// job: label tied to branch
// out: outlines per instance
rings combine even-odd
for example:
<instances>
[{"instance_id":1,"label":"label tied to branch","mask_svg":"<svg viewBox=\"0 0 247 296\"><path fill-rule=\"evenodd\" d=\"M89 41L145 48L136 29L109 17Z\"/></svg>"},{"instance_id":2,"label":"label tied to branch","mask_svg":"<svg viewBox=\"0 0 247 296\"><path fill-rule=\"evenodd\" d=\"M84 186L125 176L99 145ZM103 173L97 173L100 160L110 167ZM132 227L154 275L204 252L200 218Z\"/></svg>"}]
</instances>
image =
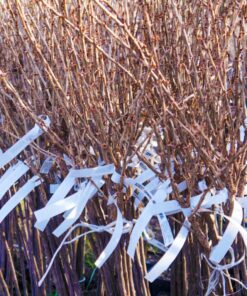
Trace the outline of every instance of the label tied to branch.
<instances>
[{"instance_id":1,"label":"label tied to branch","mask_svg":"<svg viewBox=\"0 0 247 296\"><path fill-rule=\"evenodd\" d=\"M88 200L94 196L99 189L103 186L104 182L101 178L105 175L112 174L114 171L114 165L106 165L93 168L87 168L78 170L72 169L50 199L47 204L44 208L40 210L35 212L36 219L35 227L42 231L43 231L51 218L57 214L53 209L54 204L56 208L60 208L61 213L70 210L65 220L53 233L57 236L59 236L63 233L78 219L86 204ZM82 185L81 190L78 190L75 196L65 199L64 203L56 203L63 200L71 190L76 183L76 178L92 178L92 182L88 180L86 188ZM66 207L70 207L69 209Z\"/></svg>"},{"instance_id":2,"label":"label tied to branch","mask_svg":"<svg viewBox=\"0 0 247 296\"><path fill-rule=\"evenodd\" d=\"M46 158L42 165L40 169L40 173L43 174L48 174L53 165L54 161L55 161L55 157L51 156L50 156Z\"/></svg>"},{"instance_id":3,"label":"label tied to branch","mask_svg":"<svg viewBox=\"0 0 247 296\"><path fill-rule=\"evenodd\" d=\"M209 281L209 292L213 291L212 288L222 276L223 289L225 284L225 278L224 270L233 267L240 262L232 259L231 263L223 266L219 264L229 251L238 233L240 233L247 249L247 232L241 225L243 217L242 208L247 208L247 201L245 197L234 201L231 218L218 210L218 206L225 203L228 198L228 192L226 188L219 191L211 190L204 195L207 185L204 179L197 184L201 194L190 198L190 205L186 208L182 208L176 200L167 200L172 191L171 180L169 179L167 170L161 172L159 166L160 158L152 147L157 146L157 142L152 138L148 150L141 150L143 157L142 161L136 156L129 158L128 167L136 168L136 178L129 178L120 175L112 164L104 166L104 161L99 157L98 162L99 166L92 168L75 169L75 164L67 155L63 155L64 160L70 169L69 173L61 183L60 177L54 182L59 184L51 184L50 190L53 194L45 207L34 212L37 220L35 227L43 231L52 217L62 214L64 220L52 233L58 237L68 231L53 257L44 275L38 284L41 285L51 267L56 256L63 245L69 244L88 234L106 232L111 235L110 239L95 263L98 268L102 266L115 250L124 232L131 233L127 252L133 260L139 239L144 235L144 239L150 244L160 249L164 254L148 273L145 277L151 283L170 267L181 251L189 234L191 226L187 219L195 209L199 212L213 212L210 207L214 206L217 214L225 218L229 223L220 241L212 248L209 259L205 258L213 271ZM125 193L130 186L133 191L133 196L135 200L135 208L144 205L141 215L136 220L126 221L118 207L115 193L110 190L110 197L107 205L113 204L117 212L117 219L107 225L96 225L83 222L73 225L80 217L90 199L94 198L97 193L99 198L106 194L101 189L105 183L105 175L111 175L112 182L119 184L122 180L124 185L123 192ZM0 154L0 168L3 168L17 156L29 145L39 137L50 125L49 117L41 117L41 124L36 124L32 129L5 152ZM34 176L18 189L0 210L0 222L43 181L38 176ZM9 167L0 178L0 200L17 181L29 171L28 166L19 160L17 163ZM169 223L169 216L182 212L185 220L175 238ZM157 217L164 242L158 241L148 227L151 227L150 221L153 216ZM48 174L56 158L52 156L46 158L40 169L40 174ZM72 232L79 227L90 229L68 241L68 238ZM183 181L177 185L179 193L187 190L187 183ZM240 126L240 142L245 142L245 126ZM175 172L174 160L169 160L172 176ZM155 172L163 173L165 180L161 179ZM150 164L154 167L154 171L150 169ZM197 208L199 203L201 208Z\"/></svg>"},{"instance_id":4,"label":"label tied to branch","mask_svg":"<svg viewBox=\"0 0 247 296\"><path fill-rule=\"evenodd\" d=\"M102 266L111 255L117 246L121 238L123 231L123 218L121 213L118 207L116 202L113 202L113 204L115 204L117 211L117 216L116 225L115 227L112 235L111 238L106 247L100 255L96 261L95 264L98 268L102 267Z\"/></svg>"},{"instance_id":5,"label":"label tied to branch","mask_svg":"<svg viewBox=\"0 0 247 296\"><path fill-rule=\"evenodd\" d=\"M231 220L226 229L222 237L217 245L213 247L213 248L210 254L209 260L215 263L218 263L223 259L233 243L239 231L239 226L241 226L241 224L243 217L243 213L242 209L240 205L237 201L234 201L233 211L232 213ZM234 223L230 222L234 220ZM238 225L238 227L235 226Z\"/></svg>"},{"instance_id":6,"label":"label tied to branch","mask_svg":"<svg viewBox=\"0 0 247 296\"><path fill-rule=\"evenodd\" d=\"M32 129L5 152L2 154L0 154L0 168L2 168L8 163L12 160L23 151L23 150L43 133L43 129L37 124L36 123L33 129ZM50 125L50 119L46 116L41 116L42 123L43 123L42 127L47 129Z\"/></svg>"},{"instance_id":7,"label":"label tied to branch","mask_svg":"<svg viewBox=\"0 0 247 296\"><path fill-rule=\"evenodd\" d=\"M26 174L26 173L29 169L23 162L19 161L15 164L16 165L10 167L4 174L1 178L0 181L0 199L2 199L2 198L11 187L12 185L13 187L14 183L24 175Z\"/></svg>"},{"instance_id":8,"label":"label tied to branch","mask_svg":"<svg viewBox=\"0 0 247 296\"><path fill-rule=\"evenodd\" d=\"M167 251L162 257L155 265L147 274L145 277L148 281L152 282L160 276L160 274L167 270L176 258L180 252L186 240L189 233L190 228L190 224L186 219L185 221L179 232L174 240L172 244Z\"/></svg>"},{"instance_id":9,"label":"label tied to branch","mask_svg":"<svg viewBox=\"0 0 247 296\"><path fill-rule=\"evenodd\" d=\"M1 209L0 212L0 224L8 214L25 198L30 194L33 189L41 184L41 181L39 177L38 176L34 176L23 185L4 205Z\"/></svg>"},{"instance_id":10,"label":"label tied to branch","mask_svg":"<svg viewBox=\"0 0 247 296\"><path fill-rule=\"evenodd\" d=\"M132 232L131 235L127 252L132 259L134 258L135 250L137 246L139 240L146 227L153 216L159 214L172 215L181 212L186 216L190 215L191 211L191 208L186 209L182 208L177 201L162 201L155 203L151 200L143 210L140 216L137 220ZM206 195L202 204L203 208L210 207L214 204L219 204L225 201L228 196L227 191L228 190L224 189L212 197L210 193ZM158 277L165 269L159 273L161 266L165 267L168 265L164 265L162 260L159 267L154 269L153 273L151 273L151 276L147 276L148 280L152 281ZM183 230L181 233L183 239L180 239L181 235L173 241L171 246L168 250L171 248L172 252L174 251L177 254L174 250L177 250L175 241L181 243L181 241L185 242L185 236L186 230ZM200 200L201 195L191 197L191 207L192 209L197 205ZM172 257L174 261L176 257ZM171 257L165 257L166 259Z\"/></svg>"},{"instance_id":11,"label":"label tied to branch","mask_svg":"<svg viewBox=\"0 0 247 296\"><path fill-rule=\"evenodd\" d=\"M73 186L75 182L74 178L70 177L72 176L67 175L63 182L61 184L50 199L44 209L58 201L63 200L64 198L69 192ZM34 226L38 229L42 231L43 231L48 223L50 218L46 218L48 219L37 219L37 221ZM37 211L33 213L36 215Z\"/></svg>"},{"instance_id":12,"label":"label tied to branch","mask_svg":"<svg viewBox=\"0 0 247 296\"><path fill-rule=\"evenodd\" d=\"M58 237L62 235L65 231L67 231L69 227L73 225L80 216L84 209L87 203L98 191L104 184L105 183L102 179L98 177L96 177L92 178L92 179L94 183L90 181L88 181L86 187L79 191L80 193L77 198L77 203L75 207L67 213L69 215L65 215L65 219L53 232L54 235Z\"/></svg>"},{"instance_id":13,"label":"label tied to branch","mask_svg":"<svg viewBox=\"0 0 247 296\"><path fill-rule=\"evenodd\" d=\"M124 185L127 187L132 186L134 190L133 196L136 196L135 203L136 208L145 196L149 201L151 200L154 202L164 201L167 197L172 191L170 184L170 180L169 179L165 181L161 181L155 176L154 172L149 169L146 166L144 172L135 179L128 178L124 178ZM160 225L164 243L165 243L165 246L169 246L173 241L173 236L172 231L170 227L168 219L164 213L159 213L157 217ZM121 176L117 173L115 171L111 178L113 182L118 183L120 182ZM178 187L180 191L184 191L187 187L186 183L180 183ZM146 181L151 181L146 185L144 187L143 183L148 182ZM138 190L138 194L135 193L135 190Z\"/></svg>"}]
</instances>

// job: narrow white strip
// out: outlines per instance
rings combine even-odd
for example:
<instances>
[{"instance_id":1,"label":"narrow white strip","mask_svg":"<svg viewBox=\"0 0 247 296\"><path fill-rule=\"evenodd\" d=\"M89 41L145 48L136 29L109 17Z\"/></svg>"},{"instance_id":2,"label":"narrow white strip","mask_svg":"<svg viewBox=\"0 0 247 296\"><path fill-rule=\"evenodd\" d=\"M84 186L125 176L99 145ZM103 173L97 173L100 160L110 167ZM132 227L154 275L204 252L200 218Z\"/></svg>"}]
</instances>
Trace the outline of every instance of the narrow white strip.
<instances>
[{"instance_id":1,"label":"narrow white strip","mask_svg":"<svg viewBox=\"0 0 247 296\"><path fill-rule=\"evenodd\" d=\"M219 205L226 202L228 198L228 192L226 188L224 188L216 194L215 195L209 194L207 194L201 206L203 208L210 208L214 205Z\"/></svg>"},{"instance_id":2,"label":"narrow white strip","mask_svg":"<svg viewBox=\"0 0 247 296\"><path fill-rule=\"evenodd\" d=\"M104 175L114 174L115 168L113 164L109 164L109 165L95 167L93 168L88 168L76 170L72 169L69 174L70 174L71 177L76 178L83 178L96 177L100 177Z\"/></svg>"},{"instance_id":3,"label":"narrow white strip","mask_svg":"<svg viewBox=\"0 0 247 296\"><path fill-rule=\"evenodd\" d=\"M2 199L2 198L14 183L21 177L29 170L28 166L26 166L23 162L19 161L18 162L18 163L12 167L9 168L1 178L0 181L0 199Z\"/></svg>"},{"instance_id":4,"label":"narrow white strip","mask_svg":"<svg viewBox=\"0 0 247 296\"><path fill-rule=\"evenodd\" d=\"M37 285L41 286L51 268L54 261L57 255L63 246L74 242L80 238L92 233L97 232L107 232L111 234L113 234L113 238L109 241L110 246L109 247L107 246L108 251L113 246L111 245L116 244L116 241L119 241L118 237L119 233L118 229L120 228L121 216L118 222L119 223L114 230L114 225L116 225L118 221L114 221L107 225L103 226L101 226L90 224L83 222L74 225L66 234L61 243L54 254L48 266L46 271ZM78 228L79 227L85 227L90 229L90 230L77 236L72 239L68 241L67 239L76 228ZM131 223L128 221L124 221L125 224L123 228L122 226L123 233L129 232L131 228ZM102 255L102 259L100 259L98 263L102 265L105 261L106 259Z\"/></svg>"},{"instance_id":5,"label":"narrow white strip","mask_svg":"<svg viewBox=\"0 0 247 296\"><path fill-rule=\"evenodd\" d=\"M93 180L97 187L91 182L89 181L87 186L85 190L81 191L78 197L78 201L76 207L71 210L67 216L66 214L66 218L53 232L53 234L58 237L62 235L65 231L67 231L69 227L73 225L80 216L84 209L88 201L97 193L98 189L99 188L100 188L104 185L104 181L98 178L93 178Z\"/></svg>"},{"instance_id":6,"label":"narrow white strip","mask_svg":"<svg viewBox=\"0 0 247 296\"><path fill-rule=\"evenodd\" d=\"M148 281L152 282L156 279L165 271L169 268L172 263L176 258L183 247L189 233L190 225L190 224L186 219L178 234L170 247L167 251L162 257L155 265L147 274L145 277Z\"/></svg>"},{"instance_id":7,"label":"narrow white strip","mask_svg":"<svg viewBox=\"0 0 247 296\"><path fill-rule=\"evenodd\" d=\"M153 178L146 186L146 189L149 191L157 190L157 188L159 188L161 183L158 177Z\"/></svg>"},{"instance_id":8,"label":"narrow white strip","mask_svg":"<svg viewBox=\"0 0 247 296\"><path fill-rule=\"evenodd\" d=\"M66 195L67 195L74 185L75 183L75 179L77 178L102 177L103 175L112 174L114 171L114 165L110 164L110 165L101 166L93 168L89 168L77 170L72 169L55 192L46 205L50 205L59 200L60 200L64 199ZM47 225L49 221L49 219L45 220L41 222L37 221L35 224L35 227L42 231L44 230ZM70 217L75 214L74 210Z\"/></svg>"},{"instance_id":9,"label":"narrow white strip","mask_svg":"<svg viewBox=\"0 0 247 296\"><path fill-rule=\"evenodd\" d=\"M173 243L174 238L173 235L169 222L165 214L164 213L160 213L157 217L159 222L162 234L165 247L166 247ZM161 202L166 200L168 196L172 191L172 190L170 186L170 180L164 181L160 189L154 194L153 201L156 202Z\"/></svg>"},{"instance_id":10,"label":"narrow white strip","mask_svg":"<svg viewBox=\"0 0 247 296\"><path fill-rule=\"evenodd\" d=\"M232 223L230 224L233 224L240 233L244 242L245 246L246 250L247 248L247 232L245 228L240 225L242 224L240 224L234 219L231 218L233 217L230 217L222 213L217 213L226 219ZM234 201L234 203L239 203L236 201Z\"/></svg>"},{"instance_id":11,"label":"narrow white strip","mask_svg":"<svg viewBox=\"0 0 247 296\"><path fill-rule=\"evenodd\" d=\"M2 168L19 154L31 143L40 136L43 132L43 131L39 126L38 124L35 124L34 128L32 129L20 139L4 153L0 155L0 168ZM48 117L47 116L45 120L43 120L45 126L48 127L50 126L50 121Z\"/></svg>"},{"instance_id":12,"label":"narrow white strip","mask_svg":"<svg viewBox=\"0 0 247 296\"><path fill-rule=\"evenodd\" d=\"M39 288L40 287L45 279L50 270L57 255L63 246L63 245L71 243L66 241L69 236L76 228L81 227L81 225L79 222L78 224L74 225L66 235L63 239L61 243L54 254L44 274L38 283ZM94 232L95 231L91 230L84 233L83 232L83 236L87 236L86 235Z\"/></svg>"},{"instance_id":13,"label":"narrow white strip","mask_svg":"<svg viewBox=\"0 0 247 296\"><path fill-rule=\"evenodd\" d=\"M150 201L147 205L142 212L135 225L131 234L128 248L127 252L132 259L134 258L135 250L142 233L152 217L152 216L157 215L161 213L168 215L174 214L182 211L182 209L177 201L173 200L169 201L157 203L153 203L153 201Z\"/></svg>"},{"instance_id":14,"label":"narrow white strip","mask_svg":"<svg viewBox=\"0 0 247 296\"><path fill-rule=\"evenodd\" d=\"M41 184L41 181L38 176L34 176L23 185L4 205L1 209L0 212L0 223L4 220L7 215L30 193L33 189Z\"/></svg>"},{"instance_id":15,"label":"narrow white strip","mask_svg":"<svg viewBox=\"0 0 247 296\"><path fill-rule=\"evenodd\" d=\"M48 174L53 165L54 161L55 161L55 157L51 156L50 156L46 158L42 165L40 169L40 173L43 174Z\"/></svg>"},{"instance_id":16,"label":"narrow white strip","mask_svg":"<svg viewBox=\"0 0 247 296\"><path fill-rule=\"evenodd\" d=\"M142 174L135 178L135 182L137 183L141 183L142 184L147 181L151 179L157 175L152 171L150 169L146 169L148 170L145 170Z\"/></svg>"},{"instance_id":17,"label":"narrow white strip","mask_svg":"<svg viewBox=\"0 0 247 296\"><path fill-rule=\"evenodd\" d=\"M226 215L222 212L216 211L216 215L217 214L223 217L229 221L240 233L244 242L246 248L247 250L247 232L245 228L235 219ZM237 211L240 211L241 206L238 201L234 200L234 208L237 208ZM207 212L214 213L214 211L207 209L200 209L200 212Z\"/></svg>"},{"instance_id":18,"label":"narrow white strip","mask_svg":"<svg viewBox=\"0 0 247 296\"><path fill-rule=\"evenodd\" d=\"M179 192L182 192L187 189L187 185L186 181L184 181L178 184L178 188Z\"/></svg>"},{"instance_id":19,"label":"narrow white strip","mask_svg":"<svg viewBox=\"0 0 247 296\"><path fill-rule=\"evenodd\" d=\"M133 229L131 234L129 243L127 251L128 255L133 259L134 259L135 250L139 240L141 236L153 215L152 208L153 207L149 206L148 205L153 202L150 201L149 203L144 209L138 219Z\"/></svg>"},{"instance_id":20,"label":"narrow white strip","mask_svg":"<svg viewBox=\"0 0 247 296\"><path fill-rule=\"evenodd\" d=\"M117 246L121 238L123 231L123 218L121 213L116 203L114 202L115 205L117 210L117 216L116 225L114 229L114 231L109 242L108 243L106 247L100 255L96 261L95 264L98 268L101 268L102 266L111 255Z\"/></svg>"},{"instance_id":21,"label":"narrow white strip","mask_svg":"<svg viewBox=\"0 0 247 296\"><path fill-rule=\"evenodd\" d=\"M71 209L72 209L77 206L78 202L78 198L79 198L80 193L79 191L75 193L64 199L60 200L57 201L49 205L48 205L41 209L34 212L34 214L36 218L39 223L50 219L53 217Z\"/></svg>"},{"instance_id":22,"label":"narrow white strip","mask_svg":"<svg viewBox=\"0 0 247 296\"><path fill-rule=\"evenodd\" d=\"M240 134L240 141L243 142L244 142L245 136L245 130L244 126L240 126L240 130L239 128Z\"/></svg>"},{"instance_id":23,"label":"narrow white strip","mask_svg":"<svg viewBox=\"0 0 247 296\"><path fill-rule=\"evenodd\" d=\"M64 198L69 192L73 186L75 182L74 178L73 178L68 174L61 184L50 199L47 204L45 208L50 205L60 200L64 199ZM49 221L49 219L41 221L42 222L37 221L34 226L38 229L42 231L44 230L47 225Z\"/></svg>"},{"instance_id":24,"label":"narrow white strip","mask_svg":"<svg viewBox=\"0 0 247 296\"><path fill-rule=\"evenodd\" d=\"M145 228L149 222L152 217L161 213L167 215L172 215L177 213L182 212L187 216L190 212L190 208L186 209L182 209L178 202L176 200L168 201L164 201L155 203L151 200L146 206L143 210L134 227L131 235L127 252L132 259L134 258L135 250L139 240ZM227 195L224 193L228 192L224 188L222 192L221 190L217 195L214 196L214 205L215 204L219 203L226 198ZM199 201L198 196L196 196L191 198L192 204L196 205L195 200ZM210 205L205 196L204 203ZM210 201L213 200L209 194Z\"/></svg>"},{"instance_id":25,"label":"narrow white strip","mask_svg":"<svg viewBox=\"0 0 247 296\"><path fill-rule=\"evenodd\" d=\"M168 220L165 214L159 214L158 217L158 219L160 226L162 234L165 247L171 245L174 239L172 231Z\"/></svg>"},{"instance_id":26,"label":"narrow white strip","mask_svg":"<svg viewBox=\"0 0 247 296\"><path fill-rule=\"evenodd\" d=\"M213 248L210 254L209 260L215 263L219 263L224 257L230 248L237 235L239 231L237 227L232 223L230 222L225 231L221 239L217 245L213 247ZM243 218L243 214L242 209L239 203L235 201L234 203L233 210L231 218L233 220L240 226Z\"/></svg>"},{"instance_id":27,"label":"narrow white strip","mask_svg":"<svg viewBox=\"0 0 247 296\"><path fill-rule=\"evenodd\" d=\"M2 185L3 184L5 179L10 178L8 177L12 175L11 174L17 169L17 167L21 165L21 164L23 165L25 164L20 161L17 162L17 163L12 166L11 166L4 172L5 173L1 176L0 181L1 186L0 184L1 187Z\"/></svg>"},{"instance_id":28,"label":"narrow white strip","mask_svg":"<svg viewBox=\"0 0 247 296\"><path fill-rule=\"evenodd\" d=\"M78 187L77 191L82 191L80 192L84 191L88 183L87 179L86 181L83 181L85 182L78 184L74 185ZM63 214L63 218L66 219L69 215L72 210L73 212L73 209L67 211ZM78 201L79 203L79 200Z\"/></svg>"}]
</instances>

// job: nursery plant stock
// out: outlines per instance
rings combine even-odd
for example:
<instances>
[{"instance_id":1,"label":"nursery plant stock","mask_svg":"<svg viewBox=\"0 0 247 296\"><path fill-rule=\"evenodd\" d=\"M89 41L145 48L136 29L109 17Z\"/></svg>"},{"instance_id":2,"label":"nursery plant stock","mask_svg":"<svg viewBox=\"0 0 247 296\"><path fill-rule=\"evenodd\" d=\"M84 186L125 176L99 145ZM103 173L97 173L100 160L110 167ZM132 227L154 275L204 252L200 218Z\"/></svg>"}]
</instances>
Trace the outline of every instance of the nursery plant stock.
<instances>
[{"instance_id":1,"label":"nursery plant stock","mask_svg":"<svg viewBox=\"0 0 247 296\"><path fill-rule=\"evenodd\" d=\"M246 1L177 1L173 0L131 1L88 1L41 1L0 1L0 148L4 151L0 156L0 218L0 291L5 295L81 295L89 288L99 295L149 295L158 281L169 280L171 295L244 294L247 282L245 253L246 231L241 227L246 211L246 164L247 158L246 121ZM39 113L48 115L40 118Z\"/></svg>"},{"instance_id":2,"label":"nursery plant stock","mask_svg":"<svg viewBox=\"0 0 247 296\"><path fill-rule=\"evenodd\" d=\"M189 219L195 209L201 214L205 211L214 212L230 221L221 239L209 254L209 259L204 253L202 256L213 270L209 280L207 295L214 291L219 281L219 274L222 278L223 292L226 296L226 271L243 261L244 257L236 261L232 247L231 247L238 233L240 233L247 248L247 231L240 225L243 219L242 208L247 208L247 203L242 201L242 205L235 199L231 218L223 214L222 207L227 201L229 195L226 188L213 195L214 189L208 190L204 181L204 193L190 198L190 207L183 209L176 200L165 201L172 192L170 180L154 182L155 186L149 186L157 177L142 161L128 164L140 170L135 179L125 178L123 192L131 185L134 190L138 189L142 198L147 198L148 202L137 220L128 221L124 219L115 199L116 193L110 196L108 203L114 203L117 210L117 219L106 226L89 224L81 221L70 229L55 253L47 270L38 285L41 285L52 265L58 252L64 245L72 243L85 235L97 232L108 232L113 235L106 247L96 261L95 265L100 268L115 250L121 238L122 234L131 232L128 249L128 253L134 261L134 254L138 241L147 228L150 221L153 216L159 217L160 225L163 229L162 233L165 244L155 245L162 250L166 249L165 254L147 274L146 279L151 282L158 278L162 272L166 271L177 257L184 245L188 237L191 225ZM93 198L104 184L103 176L112 175L111 180L115 183L121 183L121 174L117 173L114 165L102 165L94 168L70 169L69 173L54 193L45 207L35 212L37 221L35 227L43 231L51 218L64 212L64 221L53 232L55 236L60 236L79 219L88 201ZM28 145L44 132L37 124L35 127L4 153L1 154L0 161L5 165L16 157ZM0 209L0 222L4 219L15 206L37 186L41 184L38 176L34 176ZM17 164L9 168L0 180L2 186L3 196L15 181L28 171L28 167L21 162L17 162ZM168 215L174 215L180 212L184 214L185 220L175 239L170 239L169 244L165 241L172 234L169 223L161 221ZM67 240L73 231L79 227L91 229L90 230L71 239ZM229 251L232 256L231 263L226 265L219 264ZM158 161L154 150L143 153ZM77 183L77 192L67 197L66 196ZM50 125L50 121L46 116L45 129ZM242 287L247 288L237 279L230 277L231 279L240 283ZM180 184L180 192L188 188ZM85 180L78 184L77 179ZM140 202L140 197L136 195L136 199ZM152 143L152 146L157 146L157 143ZM214 206L214 211L209 210Z\"/></svg>"}]
</instances>

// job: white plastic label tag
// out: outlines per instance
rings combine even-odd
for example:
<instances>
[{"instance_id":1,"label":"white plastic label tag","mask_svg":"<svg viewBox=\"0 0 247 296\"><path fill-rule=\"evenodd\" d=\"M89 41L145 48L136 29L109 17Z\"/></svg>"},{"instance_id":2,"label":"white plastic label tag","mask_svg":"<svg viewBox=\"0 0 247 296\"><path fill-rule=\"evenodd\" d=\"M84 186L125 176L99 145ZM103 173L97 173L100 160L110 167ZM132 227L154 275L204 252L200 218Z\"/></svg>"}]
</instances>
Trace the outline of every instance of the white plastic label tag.
<instances>
[{"instance_id":1,"label":"white plastic label tag","mask_svg":"<svg viewBox=\"0 0 247 296\"><path fill-rule=\"evenodd\" d=\"M33 189L41 184L41 181L38 176L34 176L23 185L3 206L0 211L0 224L8 214L30 193Z\"/></svg>"},{"instance_id":2,"label":"white plastic label tag","mask_svg":"<svg viewBox=\"0 0 247 296\"><path fill-rule=\"evenodd\" d=\"M99 188L100 188L104 185L104 181L102 179L98 178L93 178L95 185L90 181L88 181L88 183L85 189L81 191L79 191L78 200L76 207L73 208L66 217L64 221L53 231L53 234L58 237L62 235L69 227L73 225L80 216L86 205L89 200L90 199L97 193L98 189Z\"/></svg>"},{"instance_id":3,"label":"white plastic label tag","mask_svg":"<svg viewBox=\"0 0 247 296\"><path fill-rule=\"evenodd\" d=\"M186 220L185 221L179 232L174 240L172 244L165 254L163 256L147 274L145 277L148 281L152 282L160 276L160 274L167 270L176 258L183 247L188 235L190 227L190 223Z\"/></svg>"},{"instance_id":4,"label":"white plastic label tag","mask_svg":"<svg viewBox=\"0 0 247 296\"><path fill-rule=\"evenodd\" d=\"M75 183L75 179L77 178L102 177L103 175L112 174L114 171L114 165L110 164L111 165L107 165L93 168L89 168L77 170L72 169L58 188L48 202L45 208L49 205L50 205L57 201L64 199L66 195L67 195L74 185ZM42 219L44 220L39 220L35 223L35 227L42 231L44 230L49 221L49 219ZM91 187L94 188L96 187Z\"/></svg>"},{"instance_id":5,"label":"white plastic label tag","mask_svg":"<svg viewBox=\"0 0 247 296\"><path fill-rule=\"evenodd\" d=\"M51 156L50 156L46 158L42 165L40 169L40 173L43 174L48 174L51 168L52 167L55 160L55 157Z\"/></svg>"},{"instance_id":6,"label":"white plastic label tag","mask_svg":"<svg viewBox=\"0 0 247 296\"><path fill-rule=\"evenodd\" d=\"M29 169L23 162L19 161L18 162L18 163L8 169L2 177L1 176L0 183L0 200L4 195L17 180L26 173Z\"/></svg>"},{"instance_id":7,"label":"white plastic label tag","mask_svg":"<svg viewBox=\"0 0 247 296\"><path fill-rule=\"evenodd\" d=\"M218 263L222 260L230 248L233 242L236 237L239 230L236 228L235 224L234 224L230 222L225 231L222 238L216 246L214 246L210 254L209 260L213 262ZM243 214L242 209L239 203L235 201L231 218L233 220L238 224L241 225Z\"/></svg>"},{"instance_id":8,"label":"white plastic label tag","mask_svg":"<svg viewBox=\"0 0 247 296\"><path fill-rule=\"evenodd\" d=\"M0 155L0 168L2 168L19 154L31 143L40 136L43 132L43 130L37 125L39 124L35 124L34 128L32 129L5 152L4 153ZM50 120L47 116L46 118L43 122L46 127L50 127Z\"/></svg>"},{"instance_id":9,"label":"white plastic label tag","mask_svg":"<svg viewBox=\"0 0 247 296\"><path fill-rule=\"evenodd\" d=\"M74 167L75 166L74 161L65 154L63 154L63 158L67 166Z\"/></svg>"},{"instance_id":10,"label":"white plastic label tag","mask_svg":"<svg viewBox=\"0 0 247 296\"><path fill-rule=\"evenodd\" d=\"M69 175L66 176L66 177L58 188L48 202L44 209L48 206L49 206L56 202L64 199L64 198L69 192L73 186L75 182L74 178L73 178ZM43 220L37 220L37 221L34 226L38 229L42 231L44 230L49 221L49 219L45 219ZM33 213L36 214L37 211Z\"/></svg>"},{"instance_id":11,"label":"white plastic label tag","mask_svg":"<svg viewBox=\"0 0 247 296\"><path fill-rule=\"evenodd\" d=\"M121 213L116 203L114 202L115 205L117 209L117 216L116 225L114 229L114 231L109 242L108 243L106 247L103 251L98 258L95 263L95 265L99 268L103 265L113 252L117 246L121 238L123 231L123 218Z\"/></svg>"}]
</instances>

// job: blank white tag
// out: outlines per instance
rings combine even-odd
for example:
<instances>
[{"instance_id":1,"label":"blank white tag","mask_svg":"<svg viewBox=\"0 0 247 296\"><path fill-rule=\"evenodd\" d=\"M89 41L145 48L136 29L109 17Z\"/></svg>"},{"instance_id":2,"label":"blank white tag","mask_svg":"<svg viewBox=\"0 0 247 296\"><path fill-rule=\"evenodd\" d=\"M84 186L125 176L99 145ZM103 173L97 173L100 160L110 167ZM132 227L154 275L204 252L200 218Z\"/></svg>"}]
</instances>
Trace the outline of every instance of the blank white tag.
<instances>
[{"instance_id":1,"label":"blank white tag","mask_svg":"<svg viewBox=\"0 0 247 296\"><path fill-rule=\"evenodd\" d=\"M18 163L8 169L2 177L1 176L0 183L0 200L4 195L17 180L26 173L29 169L23 162L19 161L18 162Z\"/></svg>"},{"instance_id":2,"label":"blank white tag","mask_svg":"<svg viewBox=\"0 0 247 296\"><path fill-rule=\"evenodd\" d=\"M50 156L46 158L42 165L40 169L40 173L43 174L48 174L51 168L52 167L55 160L55 157L51 156Z\"/></svg>"},{"instance_id":3,"label":"blank white tag","mask_svg":"<svg viewBox=\"0 0 247 296\"><path fill-rule=\"evenodd\" d=\"M65 154L63 154L63 157L65 162L67 166L74 167L75 166L74 161Z\"/></svg>"},{"instance_id":4,"label":"blank white tag","mask_svg":"<svg viewBox=\"0 0 247 296\"><path fill-rule=\"evenodd\" d=\"M50 205L56 202L57 201L64 199L64 198L69 192L73 186L75 182L74 178L72 177L68 174L66 177L55 192L48 202L45 208ZM39 221L37 221L34 226L38 229L42 231L44 230L49 221L49 219L45 220ZM36 213L35 211L34 214Z\"/></svg>"},{"instance_id":5,"label":"blank white tag","mask_svg":"<svg viewBox=\"0 0 247 296\"><path fill-rule=\"evenodd\" d=\"M240 141L243 142L244 142L245 136L245 130L244 126L240 126L240 130L239 128L240 132Z\"/></svg>"},{"instance_id":6,"label":"blank white tag","mask_svg":"<svg viewBox=\"0 0 247 296\"><path fill-rule=\"evenodd\" d=\"M235 201L232 214L231 219L235 221L235 224L229 223L221 239L216 246L214 246L211 252L209 257L210 261L218 263L222 260L230 248L239 231L238 228L234 225L237 224L241 225L243 214L242 209L239 203Z\"/></svg>"},{"instance_id":7,"label":"blank white tag","mask_svg":"<svg viewBox=\"0 0 247 296\"><path fill-rule=\"evenodd\" d=\"M34 214L38 222L40 223L47 220L52 218L53 217L71 209L72 209L77 206L78 201L78 197L80 194L80 192L77 192L64 199L60 200L59 200L49 205L48 204L43 208L34 212Z\"/></svg>"},{"instance_id":8,"label":"blank white tag","mask_svg":"<svg viewBox=\"0 0 247 296\"><path fill-rule=\"evenodd\" d=\"M116 203L114 202L115 205L117 209L117 216L116 225L113 233L110 240L105 248L96 261L95 264L98 268L102 267L102 266L110 256L113 252L117 246L121 238L123 231L123 218L121 213Z\"/></svg>"},{"instance_id":9,"label":"blank white tag","mask_svg":"<svg viewBox=\"0 0 247 296\"><path fill-rule=\"evenodd\" d=\"M2 168L19 154L31 143L40 136L43 132L43 130L37 125L39 124L35 124L34 128L32 129L5 152L2 154L0 154L0 168ZM47 116L46 119L42 121L46 127L50 127L50 120Z\"/></svg>"},{"instance_id":10,"label":"blank white tag","mask_svg":"<svg viewBox=\"0 0 247 296\"><path fill-rule=\"evenodd\" d=\"M112 174L114 171L114 165L110 164L110 165L101 166L93 168L89 168L81 169L78 170L72 169L55 192L48 202L47 206L52 204L57 201L60 200L64 199L65 197L69 192L75 184L75 179L78 178L101 177L104 175ZM35 223L35 227L42 231L44 230L49 221L49 219L41 221L38 221Z\"/></svg>"},{"instance_id":11,"label":"blank white tag","mask_svg":"<svg viewBox=\"0 0 247 296\"><path fill-rule=\"evenodd\" d=\"M186 220L185 221L179 232L174 240L172 244L165 254L162 257L155 265L147 274L145 277L148 281L152 282L156 279L165 271L169 268L172 263L176 258L183 247L188 235L190 227L190 223Z\"/></svg>"},{"instance_id":12,"label":"blank white tag","mask_svg":"<svg viewBox=\"0 0 247 296\"><path fill-rule=\"evenodd\" d=\"M93 180L96 185L96 186L91 182L89 181L85 189L81 191L78 197L78 201L76 205L69 213L66 217L64 221L53 231L53 234L58 237L62 235L69 227L73 225L80 216L84 209L88 201L97 193L98 189L102 187L103 186L105 182L100 178L93 178Z\"/></svg>"},{"instance_id":13,"label":"blank white tag","mask_svg":"<svg viewBox=\"0 0 247 296\"><path fill-rule=\"evenodd\" d=\"M30 193L33 189L41 184L41 181L39 177L38 176L34 176L23 185L3 206L0 211L0 224L8 214Z\"/></svg>"}]
</instances>

